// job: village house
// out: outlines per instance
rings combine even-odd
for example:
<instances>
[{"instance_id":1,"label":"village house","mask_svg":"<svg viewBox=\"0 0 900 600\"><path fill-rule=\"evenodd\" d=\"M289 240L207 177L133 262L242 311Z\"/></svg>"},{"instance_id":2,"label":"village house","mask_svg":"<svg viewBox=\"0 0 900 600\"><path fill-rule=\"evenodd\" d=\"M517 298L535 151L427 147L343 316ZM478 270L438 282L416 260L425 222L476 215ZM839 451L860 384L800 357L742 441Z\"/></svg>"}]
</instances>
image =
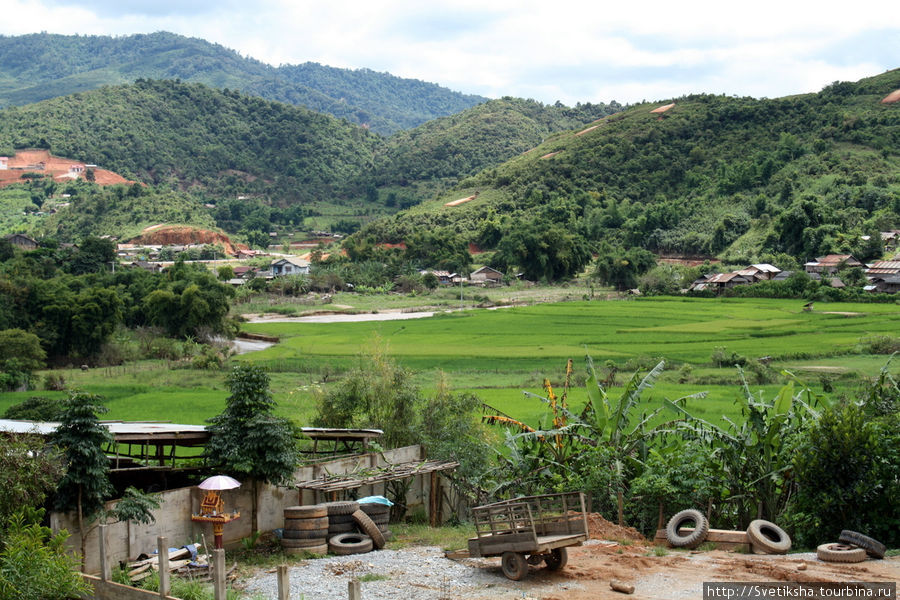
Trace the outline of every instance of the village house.
<instances>
[{"instance_id":1,"label":"village house","mask_svg":"<svg viewBox=\"0 0 900 600\"><path fill-rule=\"evenodd\" d=\"M286 257L273 261L271 264L272 275L275 276L309 274L310 266L310 262L298 257Z\"/></svg>"},{"instance_id":2,"label":"village house","mask_svg":"<svg viewBox=\"0 0 900 600\"><path fill-rule=\"evenodd\" d=\"M5 156L0 156L0 170L8 170L8 162L9 158Z\"/></svg>"},{"instance_id":3,"label":"village house","mask_svg":"<svg viewBox=\"0 0 900 600\"><path fill-rule=\"evenodd\" d=\"M890 261L878 261L869 265L868 266L865 272L866 276L870 278L874 276L883 275L900 275L900 260L892 260Z\"/></svg>"},{"instance_id":4,"label":"village house","mask_svg":"<svg viewBox=\"0 0 900 600\"><path fill-rule=\"evenodd\" d=\"M890 230L892 231L880 232L880 234L883 246L885 252L894 252L898 247L898 242L900 242L900 230Z\"/></svg>"},{"instance_id":5,"label":"village house","mask_svg":"<svg viewBox=\"0 0 900 600\"><path fill-rule=\"evenodd\" d=\"M900 292L900 274L894 274L892 275L876 275L869 278L869 284L864 289L868 291L880 293L888 293L892 294Z\"/></svg>"},{"instance_id":6,"label":"village house","mask_svg":"<svg viewBox=\"0 0 900 600\"><path fill-rule=\"evenodd\" d=\"M690 288L691 290L698 291L709 289L719 292L739 285L746 285L756 282L754 278L742 275L737 272L723 273L713 274L695 281Z\"/></svg>"},{"instance_id":7,"label":"village house","mask_svg":"<svg viewBox=\"0 0 900 600\"><path fill-rule=\"evenodd\" d=\"M504 277L503 273L488 266L484 266L469 274L469 280L471 283L492 284L500 284Z\"/></svg>"},{"instance_id":8,"label":"village house","mask_svg":"<svg viewBox=\"0 0 900 600\"><path fill-rule=\"evenodd\" d=\"M737 274L756 281L765 281L774 279L782 271L773 265L763 263L751 265L747 268L735 271Z\"/></svg>"},{"instance_id":9,"label":"village house","mask_svg":"<svg viewBox=\"0 0 900 600\"><path fill-rule=\"evenodd\" d=\"M851 255L826 255L828 256L819 257L813 262L809 262L804 265L806 272L809 273L832 275L844 267L862 267L863 265Z\"/></svg>"},{"instance_id":10,"label":"village house","mask_svg":"<svg viewBox=\"0 0 900 600\"><path fill-rule=\"evenodd\" d=\"M38 242L35 240L23 234L12 234L5 237L12 245L23 250L27 250L28 251L38 249Z\"/></svg>"},{"instance_id":11,"label":"village house","mask_svg":"<svg viewBox=\"0 0 900 600\"><path fill-rule=\"evenodd\" d=\"M445 270L424 270L420 271L420 275L424 276L428 274L433 274L437 278L439 283L445 285L451 285L454 281L458 274L455 273L451 273Z\"/></svg>"}]
</instances>

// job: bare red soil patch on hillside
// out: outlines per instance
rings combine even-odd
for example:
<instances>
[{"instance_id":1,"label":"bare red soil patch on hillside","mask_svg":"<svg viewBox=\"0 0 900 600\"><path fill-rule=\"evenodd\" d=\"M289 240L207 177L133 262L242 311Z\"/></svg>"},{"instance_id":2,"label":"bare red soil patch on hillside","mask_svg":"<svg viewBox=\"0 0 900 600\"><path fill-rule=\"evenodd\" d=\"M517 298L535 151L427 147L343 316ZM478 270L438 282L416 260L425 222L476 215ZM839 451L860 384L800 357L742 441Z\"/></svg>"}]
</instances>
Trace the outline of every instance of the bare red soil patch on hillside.
<instances>
[{"instance_id":1,"label":"bare red soil patch on hillside","mask_svg":"<svg viewBox=\"0 0 900 600\"><path fill-rule=\"evenodd\" d=\"M62 183L76 179L85 179L87 171L85 163L72 159L54 156L47 150L20 150L6 161L7 169L0 169L0 187L23 182L22 176L27 173L52 177L56 181ZM94 175L94 182L101 185L132 184L133 182L112 171L98 168L92 168Z\"/></svg>"},{"instance_id":2,"label":"bare red soil patch on hillside","mask_svg":"<svg viewBox=\"0 0 900 600\"><path fill-rule=\"evenodd\" d=\"M233 255L240 246L234 244L227 235L209 230L185 226L156 225L145 229L141 235L130 241L133 243L151 245L181 245L204 244L214 245L219 244L223 246L226 253Z\"/></svg>"}]
</instances>

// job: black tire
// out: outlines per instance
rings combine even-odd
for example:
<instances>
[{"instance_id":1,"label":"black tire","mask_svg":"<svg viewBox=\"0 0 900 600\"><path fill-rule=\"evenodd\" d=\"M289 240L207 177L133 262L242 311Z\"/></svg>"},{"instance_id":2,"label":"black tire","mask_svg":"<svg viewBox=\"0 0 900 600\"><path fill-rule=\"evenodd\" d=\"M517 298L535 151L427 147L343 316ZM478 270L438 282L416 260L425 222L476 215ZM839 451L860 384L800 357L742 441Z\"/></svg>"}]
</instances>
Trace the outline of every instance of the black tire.
<instances>
[{"instance_id":1,"label":"black tire","mask_svg":"<svg viewBox=\"0 0 900 600\"><path fill-rule=\"evenodd\" d=\"M288 507L284 509L284 517L294 519L315 518L328 517L327 508L321 505L310 505L308 506L298 506Z\"/></svg>"},{"instance_id":2,"label":"black tire","mask_svg":"<svg viewBox=\"0 0 900 600\"><path fill-rule=\"evenodd\" d=\"M301 530L307 530L327 529L329 526L328 517L320 517L318 518L294 519L285 519L284 525L284 529Z\"/></svg>"},{"instance_id":3,"label":"black tire","mask_svg":"<svg viewBox=\"0 0 900 600\"><path fill-rule=\"evenodd\" d=\"M506 577L511 580L518 581L524 578L528 571L528 564L526 559L522 554L514 552L509 551L502 553L501 560L501 570Z\"/></svg>"},{"instance_id":4,"label":"black tire","mask_svg":"<svg viewBox=\"0 0 900 600\"><path fill-rule=\"evenodd\" d=\"M382 504L376 503L360 503L359 506L360 510L361 510L371 517L378 515L389 515L390 511L390 507Z\"/></svg>"},{"instance_id":5,"label":"black tire","mask_svg":"<svg viewBox=\"0 0 900 600\"><path fill-rule=\"evenodd\" d=\"M298 530L284 529L282 532L283 539L316 539L323 540L328 538L328 529L302 530Z\"/></svg>"},{"instance_id":6,"label":"black tire","mask_svg":"<svg viewBox=\"0 0 900 600\"><path fill-rule=\"evenodd\" d=\"M849 530L843 530L839 537L839 541L846 544L851 544L864 549L868 555L874 558L884 559L886 551L886 546L880 542L872 538L857 532Z\"/></svg>"},{"instance_id":7,"label":"black tire","mask_svg":"<svg viewBox=\"0 0 900 600\"><path fill-rule=\"evenodd\" d=\"M363 534L354 534L348 533L346 534L341 534L331 537L328 541L328 548L331 553L338 555L345 555L358 554L370 552L373 548L373 544L371 538Z\"/></svg>"},{"instance_id":8,"label":"black tire","mask_svg":"<svg viewBox=\"0 0 900 600\"><path fill-rule=\"evenodd\" d=\"M700 511L695 509L686 509L673 516L668 522L666 528L666 537L670 545L674 547L693 548L697 547L706 539L709 529L709 525L708 521ZM684 535L680 534L679 529L687 523L694 523L694 530L688 535Z\"/></svg>"},{"instance_id":9,"label":"black tire","mask_svg":"<svg viewBox=\"0 0 900 600\"><path fill-rule=\"evenodd\" d=\"M322 538L312 539L292 539L284 538L280 541L283 548L292 548L305 549L319 546L323 544L327 544L327 538L323 537Z\"/></svg>"},{"instance_id":10,"label":"black tire","mask_svg":"<svg viewBox=\"0 0 900 600\"><path fill-rule=\"evenodd\" d=\"M383 535L375 523L362 511L358 510L352 514L353 519L362 531L371 538L374 546L377 550L383 548L385 544L385 540Z\"/></svg>"},{"instance_id":11,"label":"black tire","mask_svg":"<svg viewBox=\"0 0 900 600\"><path fill-rule=\"evenodd\" d=\"M341 514L337 515L332 515L328 517L329 525L340 524L352 523L355 521L350 514Z\"/></svg>"},{"instance_id":12,"label":"black tire","mask_svg":"<svg viewBox=\"0 0 900 600\"><path fill-rule=\"evenodd\" d=\"M291 548L287 547L283 548L284 554L301 555L320 555L325 556L328 552L328 543L321 543L318 545L305 548Z\"/></svg>"},{"instance_id":13,"label":"black tire","mask_svg":"<svg viewBox=\"0 0 900 600\"><path fill-rule=\"evenodd\" d=\"M336 535L346 533L356 533L359 531L357 526L355 522L348 523L344 523L332 525L331 524L328 528L329 535Z\"/></svg>"},{"instance_id":14,"label":"black tire","mask_svg":"<svg viewBox=\"0 0 900 600\"><path fill-rule=\"evenodd\" d=\"M339 515L349 515L358 510L359 504L354 501L338 501L334 502L330 502L323 504L327 508L328 516Z\"/></svg>"},{"instance_id":15,"label":"black tire","mask_svg":"<svg viewBox=\"0 0 900 600\"><path fill-rule=\"evenodd\" d=\"M754 549L758 549L768 554L786 554L790 549L792 544L790 538L787 533L775 524L765 520L754 520L749 525L747 531L748 538Z\"/></svg>"},{"instance_id":16,"label":"black tire","mask_svg":"<svg viewBox=\"0 0 900 600\"><path fill-rule=\"evenodd\" d=\"M555 571L559 570L565 567L567 563L567 552L566 548L558 548L553 550L548 554L544 555L544 561L548 570Z\"/></svg>"},{"instance_id":17,"label":"black tire","mask_svg":"<svg viewBox=\"0 0 900 600\"><path fill-rule=\"evenodd\" d=\"M817 557L821 560L826 562L849 563L858 563L866 560L867 556L865 549L853 545L836 543L818 545L817 552Z\"/></svg>"}]
</instances>

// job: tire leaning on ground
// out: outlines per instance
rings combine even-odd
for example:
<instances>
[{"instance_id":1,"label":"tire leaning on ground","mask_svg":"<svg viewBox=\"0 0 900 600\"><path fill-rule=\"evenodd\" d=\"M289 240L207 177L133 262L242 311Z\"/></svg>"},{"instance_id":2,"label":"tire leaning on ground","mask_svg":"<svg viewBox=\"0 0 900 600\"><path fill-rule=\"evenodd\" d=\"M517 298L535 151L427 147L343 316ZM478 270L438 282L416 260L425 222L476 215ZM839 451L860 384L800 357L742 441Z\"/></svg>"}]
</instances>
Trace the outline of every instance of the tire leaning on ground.
<instances>
[{"instance_id":1,"label":"tire leaning on ground","mask_svg":"<svg viewBox=\"0 0 900 600\"><path fill-rule=\"evenodd\" d=\"M875 558L884 559L886 551L886 546L880 542L872 538L857 532L849 530L843 530L838 538L840 542L857 546L865 550L868 555Z\"/></svg>"},{"instance_id":2,"label":"tire leaning on ground","mask_svg":"<svg viewBox=\"0 0 900 600\"><path fill-rule=\"evenodd\" d=\"M328 548L330 552L336 555L348 555L365 553L370 552L373 548L372 539L364 534L352 533L345 533L331 537L328 541Z\"/></svg>"},{"instance_id":3,"label":"tire leaning on ground","mask_svg":"<svg viewBox=\"0 0 900 600\"><path fill-rule=\"evenodd\" d=\"M865 561L867 557L865 549L849 544L833 543L818 545L817 552L817 557L821 560L826 562L855 563Z\"/></svg>"},{"instance_id":4,"label":"tire leaning on ground","mask_svg":"<svg viewBox=\"0 0 900 600\"><path fill-rule=\"evenodd\" d=\"M670 545L674 547L693 548L697 547L706 539L709 528L709 523L705 516L697 509L686 509L673 516L668 522L666 528L666 538ZM694 523L694 529L689 535L683 535L679 533L679 529L686 524L691 522Z\"/></svg>"},{"instance_id":5,"label":"tire leaning on ground","mask_svg":"<svg viewBox=\"0 0 900 600\"><path fill-rule=\"evenodd\" d=\"M785 554L790 550L792 543L790 538L787 533L775 524L765 520L753 520L748 527L747 532L748 539L755 549L759 549L768 554Z\"/></svg>"},{"instance_id":6,"label":"tire leaning on ground","mask_svg":"<svg viewBox=\"0 0 900 600\"><path fill-rule=\"evenodd\" d=\"M382 549L385 545L385 539L379 528L377 526L362 510L357 510L352 515L353 519L363 532L369 536L372 540L373 544L376 549Z\"/></svg>"}]
</instances>

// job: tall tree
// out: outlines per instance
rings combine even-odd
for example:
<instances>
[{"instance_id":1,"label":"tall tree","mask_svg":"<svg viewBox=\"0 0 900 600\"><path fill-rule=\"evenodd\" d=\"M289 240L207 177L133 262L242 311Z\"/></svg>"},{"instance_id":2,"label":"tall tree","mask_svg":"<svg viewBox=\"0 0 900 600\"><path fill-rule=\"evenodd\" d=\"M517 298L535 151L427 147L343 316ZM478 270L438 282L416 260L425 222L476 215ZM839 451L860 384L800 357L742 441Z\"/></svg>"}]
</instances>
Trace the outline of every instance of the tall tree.
<instances>
[{"instance_id":1,"label":"tall tree","mask_svg":"<svg viewBox=\"0 0 900 600\"><path fill-rule=\"evenodd\" d=\"M61 449L67 471L58 484L54 503L57 510L67 511L76 510L82 542L82 554L84 554L85 520L97 515L103 508L104 502L115 491L109 480L109 463L102 446L112 440L111 433L98 421L98 415L107 412L107 408L100 403L101 398L94 394L74 392L64 406L59 425L50 438L52 443Z\"/></svg>"},{"instance_id":2,"label":"tall tree","mask_svg":"<svg viewBox=\"0 0 900 600\"><path fill-rule=\"evenodd\" d=\"M269 390L270 378L262 368L251 365L235 365L226 380L232 394L227 399L227 406L222 413L208 420L211 437L206 447L205 458L208 464L237 477L248 477L253 480L254 490L253 498L256 505L256 483L260 481L275 484L290 483L297 460L297 455L293 425L286 419L275 417L274 410L276 405ZM257 529L255 504L253 515L254 530Z\"/></svg>"}]
</instances>

